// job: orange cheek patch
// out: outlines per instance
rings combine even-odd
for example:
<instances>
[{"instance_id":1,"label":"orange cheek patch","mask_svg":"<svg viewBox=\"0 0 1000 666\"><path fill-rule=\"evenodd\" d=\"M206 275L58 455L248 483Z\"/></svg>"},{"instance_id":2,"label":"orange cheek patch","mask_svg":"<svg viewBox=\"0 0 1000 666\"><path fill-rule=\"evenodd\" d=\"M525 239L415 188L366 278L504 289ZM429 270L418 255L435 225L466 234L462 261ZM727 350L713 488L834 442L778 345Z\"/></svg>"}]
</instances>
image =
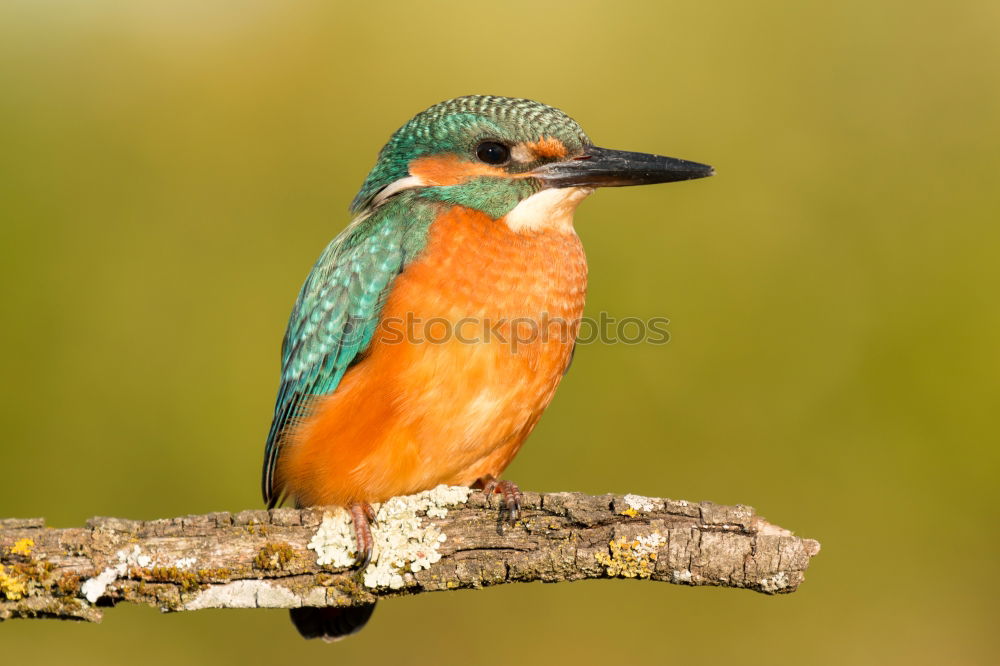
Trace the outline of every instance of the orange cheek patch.
<instances>
[{"instance_id":1,"label":"orange cheek patch","mask_svg":"<svg viewBox=\"0 0 1000 666\"><path fill-rule=\"evenodd\" d=\"M462 160L454 155L417 158L409 163L409 174L420 179L425 186L442 186L463 184L475 178L484 176L501 177L512 177L503 170L486 164Z\"/></svg>"},{"instance_id":2,"label":"orange cheek patch","mask_svg":"<svg viewBox=\"0 0 1000 666\"><path fill-rule=\"evenodd\" d=\"M526 143L525 146L533 152L536 156L544 158L555 158L560 159L566 157L568 153L567 149L561 141L553 137L544 137L538 141Z\"/></svg>"}]
</instances>

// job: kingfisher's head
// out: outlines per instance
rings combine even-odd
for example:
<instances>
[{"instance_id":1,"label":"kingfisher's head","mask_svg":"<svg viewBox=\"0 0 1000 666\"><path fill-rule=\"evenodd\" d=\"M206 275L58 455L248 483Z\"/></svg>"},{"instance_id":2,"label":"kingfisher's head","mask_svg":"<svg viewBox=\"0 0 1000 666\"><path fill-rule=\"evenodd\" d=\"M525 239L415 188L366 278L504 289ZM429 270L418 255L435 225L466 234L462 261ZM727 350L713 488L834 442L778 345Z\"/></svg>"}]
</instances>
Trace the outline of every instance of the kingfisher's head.
<instances>
[{"instance_id":1,"label":"kingfisher's head","mask_svg":"<svg viewBox=\"0 0 1000 666\"><path fill-rule=\"evenodd\" d=\"M714 174L711 167L698 163L648 154L605 149L594 146L579 125L562 111L531 100L491 96L465 96L442 102L422 112L396 131L380 152L378 160L352 204L351 211L360 214L380 206L400 192L413 190L421 198L467 206L497 218L510 214L508 223L531 227L537 215L553 210L571 211L594 187L648 184L700 178Z\"/></svg>"}]
</instances>

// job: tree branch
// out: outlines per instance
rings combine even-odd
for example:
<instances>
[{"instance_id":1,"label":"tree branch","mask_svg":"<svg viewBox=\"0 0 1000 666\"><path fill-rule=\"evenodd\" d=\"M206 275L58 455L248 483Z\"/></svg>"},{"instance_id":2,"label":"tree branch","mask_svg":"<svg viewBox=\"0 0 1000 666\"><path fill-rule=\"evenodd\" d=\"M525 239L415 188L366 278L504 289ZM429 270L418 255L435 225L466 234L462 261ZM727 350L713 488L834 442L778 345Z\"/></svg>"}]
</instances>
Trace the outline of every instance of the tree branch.
<instances>
[{"instance_id":1,"label":"tree branch","mask_svg":"<svg viewBox=\"0 0 1000 666\"><path fill-rule=\"evenodd\" d=\"M165 611L231 607L337 606L367 603L383 597L529 581L559 582L591 578L638 578L683 584L739 587L770 594L793 592L803 580L805 569L820 547L817 541L799 538L755 515L753 508L617 495L589 496L577 493L524 493L520 521L504 528L483 496L463 488L441 488L390 501L380 507L375 529L376 558L363 575L351 570L354 533L341 509L284 509L218 513L152 521L94 518L84 528L48 529L42 519L0 520L0 618L41 617L101 621L101 608L124 601L158 606Z\"/></svg>"}]
</instances>

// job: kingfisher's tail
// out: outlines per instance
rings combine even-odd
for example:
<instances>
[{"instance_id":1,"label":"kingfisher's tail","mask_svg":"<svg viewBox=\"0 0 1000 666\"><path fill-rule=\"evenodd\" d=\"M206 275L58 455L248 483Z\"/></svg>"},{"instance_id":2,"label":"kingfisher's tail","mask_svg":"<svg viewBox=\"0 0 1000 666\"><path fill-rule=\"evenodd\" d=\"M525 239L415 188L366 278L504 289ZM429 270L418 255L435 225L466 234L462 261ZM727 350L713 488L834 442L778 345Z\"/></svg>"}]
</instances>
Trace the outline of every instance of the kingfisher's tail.
<instances>
[{"instance_id":1,"label":"kingfisher's tail","mask_svg":"<svg viewBox=\"0 0 1000 666\"><path fill-rule=\"evenodd\" d=\"M375 607L375 603L360 606L340 607L305 607L290 609L290 615L291 619L296 628L305 639L321 638L327 642L333 642L360 631L370 619Z\"/></svg>"}]
</instances>

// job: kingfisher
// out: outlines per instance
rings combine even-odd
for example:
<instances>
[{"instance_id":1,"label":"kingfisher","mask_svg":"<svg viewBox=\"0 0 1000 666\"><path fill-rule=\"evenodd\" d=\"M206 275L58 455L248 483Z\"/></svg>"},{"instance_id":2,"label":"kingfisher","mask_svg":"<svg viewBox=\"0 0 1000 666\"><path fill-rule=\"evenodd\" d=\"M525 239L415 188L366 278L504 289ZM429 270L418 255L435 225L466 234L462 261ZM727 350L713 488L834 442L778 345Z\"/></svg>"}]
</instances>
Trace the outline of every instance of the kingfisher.
<instances>
[{"instance_id":1,"label":"kingfisher","mask_svg":"<svg viewBox=\"0 0 1000 666\"><path fill-rule=\"evenodd\" d=\"M576 122L558 109L527 99L474 95L443 101L416 115L391 136L349 208L354 219L323 251L298 294L281 348L281 374L273 420L266 442L262 479L263 498L270 509L287 498L300 507L333 505L345 508L353 519L358 565L362 571L372 558L372 504L446 484L471 487L500 498L501 520L517 521L521 493L515 484L500 477L540 418L571 363L587 285L587 262L573 223L574 209L597 188L660 183L712 176L711 166L670 157L596 147ZM374 610L373 605L342 608L299 608L291 610L293 623L304 637L333 641L362 629Z\"/></svg>"}]
</instances>

